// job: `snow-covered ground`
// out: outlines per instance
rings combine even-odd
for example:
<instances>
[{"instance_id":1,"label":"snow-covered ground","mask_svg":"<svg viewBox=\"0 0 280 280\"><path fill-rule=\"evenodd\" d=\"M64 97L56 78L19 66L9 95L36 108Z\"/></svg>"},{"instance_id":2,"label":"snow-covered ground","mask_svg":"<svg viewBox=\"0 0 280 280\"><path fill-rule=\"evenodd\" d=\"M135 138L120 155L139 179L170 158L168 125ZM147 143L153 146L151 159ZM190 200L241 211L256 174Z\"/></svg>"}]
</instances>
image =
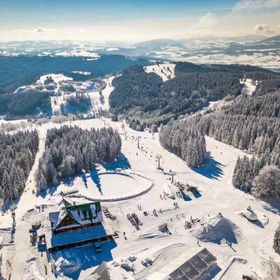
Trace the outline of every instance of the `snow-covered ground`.
<instances>
[{"instance_id":1,"label":"snow-covered ground","mask_svg":"<svg viewBox=\"0 0 280 280\"><path fill-rule=\"evenodd\" d=\"M113 85L112 87L112 83L113 79L117 76L111 76L103 79L105 86L102 90L98 90L90 91L87 93L91 100L93 111L97 112L101 110L104 111L108 111L109 109L109 97L111 93L114 89ZM101 97L102 94L103 97Z\"/></svg>"},{"instance_id":2,"label":"snow-covered ground","mask_svg":"<svg viewBox=\"0 0 280 280\"><path fill-rule=\"evenodd\" d=\"M111 171L106 169L100 173L87 173L77 177L73 181L70 186L67 184L62 184L58 186L56 191L52 196L53 199L57 195L57 201L59 201L61 197L61 192L69 192L78 190L79 191L77 195L73 194L73 198L75 201L75 197L79 198L79 197L96 201L113 201L124 200L129 198L133 198L141 195L145 193L151 189L153 185L152 181L144 177L132 172L125 170L121 172ZM117 187L112 187L112 181Z\"/></svg>"},{"instance_id":3,"label":"snow-covered ground","mask_svg":"<svg viewBox=\"0 0 280 280\"><path fill-rule=\"evenodd\" d=\"M78 271L62 270L68 275L57 277L63 279L80 274L80 279L85 279L94 269L90 264L94 266L106 259L110 268L112 279L143 279L141 275L148 275L150 269L159 270L166 266L170 259L175 259L180 252L180 248L189 249L199 247L205 247L217 257L217 264L222 270L214 279L218 279L235 256L246 260L246 269L259 275L260 279L274 279L269 277L271 268L267 261L279 263L280 257L272 249L273 234L279 222L279 216L270 206L234 188L231 183L233 170L238 156L243 156L243 152L239 150L208 137L206 138L207 148L211 156L202 167L195 169L188 168L183 160L162 148L159 142L158 134L134 131L126 126L122 129L122 123L103 119L71 121L71 124L85 128L111 126L118 130L122 136L122 152L129 164L127 168L152 180L155 184L150 191L138 197L124 201L102 202L102 206L106 206L112 214L116 216L116 220L112 221L106 218L104 222L112 227L112 231L118 231L121 237L115 240L116 244L103 244L103 254L94 256L94 250L91 245L78 249L64 250L60 253L66 264L79 262ZM41 258L39 253L29 245L29 229L31 224L37 221L49 219L47 213L57 206L57 198L52 192L36 197L32 191L35 187L34 174L38 165L38 159L43 152L45 134L47 129L61 124L48 123L38 127L40 138L39 152L16 211L16 229L14 249L8 257L12 268L12 279L21 279L30 265L30 258L34 256L39 271L44 271L43 266L47 264L48 272L46 279L53 279L45 254ZM224 242L219 243L199 241L185 226L186 221L190 221L199 218L208 221L208 215L215 216L219 213L238 228L238 238L237 243L231 246ZM185 191L185 198L176 196L177 187L170 180L169 170L176 171L175 180L198 187L199 195ZM251 223L240 215L241 211L248 207L252 207L262 222L258 224ZM127 214L136 213L142 223L138 232L127 219ZM12 226L11 212L6 212L0 219L0 228ZM45 212L27 211L41 204L50 205ZM119 266L124 262L134 267L135 274L128 272ZM161 233L157 228L165 222L171 234ZM161 164L166 173L157 169L156 155L162 155ZM155 261L151 267L145 267L140 262L147 258ZM117 193L118 183L113 179L105 183L112 186ZM163 196L168 184L174 199ZM40 278L37 274L33 278L29 275L27 279L38 279L45 276L42 272ZM131 256L138 258L133 263L127 259ZM174 202L178 203L179 208L174 207ZM239 269L238 265L233 267L234 271ZM137 149L138 138L140 145Z\"/></svg>"},{"instance_id":4,"label":"snow-covered ground","mask_svg":"<svg viewBox=\"0 0 280 280\"><path fill-rule=\"evenodd\" d=\"M60 83L64 81L72 81L73 79L62 74L59 74L51 73L49 74L40 76L40 78L34 83L36 84L30 85L22 86L16 89L14 93L19 93L17 92L23 91L27 89L35 89L39 87L41 91L47 91L50 89L47 89L47 85L51 85L52 87L52 91L55 91L53 92L58 93L59 91ZM47 83L48 79L52 79L52 82L48 82Z\"/></svg>"},{"instance_id":5,"label":"snow-covered ground","mask_svg":"<svg viewBox=\"0 0 280 280\"><path fill-rule=\"evenodd\" d=\"M89 76L87 75L91 75L91 72L81 71L72 71L72 73L77 74Z\"/></svg>"},{"instance_id":6,"label":"snow-covered ground","mask_svg":"<svg viewBox=\"0 0 280 280\"><path fill-rule=\"evenodd\" d=\"M33 84L19 87L14 93L29 91L38 91L51 93L50 99L52 111L52 114L58 115L62 113L61 110L61 106L66 104L67 100L70 98L76 97L77 93L82 94L90 98L91 102L91 110L89 114L93 115L101 111L109 111L109 97L114 88L112 85L112 80L116 77L115 75L106 77L101 81L88 80L80 82L81 81L73 81L73 78L66 76L62 74L57 74L51 73L42 76ZM74 73L86 75L90 75L90 72L74 71L72 72Z\"/></svg>"},{"instance_id":7,"label":"snow-covered ground","mask_svg":"<svg viewBox=\"0 0 280 280\"><path fill-rule=\"evenodd\" d=\"M57 86L57 92L59 89L59 82L65 81L69 81L73 80L73 79L62 74L57 74L51 73L53 74L42 75L37 82L38 83L42 84L43 86L47 80L47 79L51 78Z\"/></svg>"},{"instance_id":8,"label":"snow-covered ground","mask_svg":"<svg viewBox=\"0 0 280 280\"><path fill-rule=\"evenodd\" d=\"M86 50L78 49L72 49L74 50L64 51L59 51L55 52L55 56L72 57L88 57L92 60L98 60L100 57L98 53Z\"/></svg>"},{"instance_id":9,"label":"snow-covered ground","mask_svg":"<svg viewBox=\"0 0 280 280\"><path fill-rule=\"evenodd\" d=\"M239 83L244 84L244 87L242 89L242 93L250 95L252 95L255 90L257 85L258 85L258 81L255 81L251 79L244 79L239 81L241 82Z\"/></svg>"},{"instance_id":10,"label":"snow-covered ground","mask_svg":"<svg viewBox=\"0 0 280 280\"><path fill-rule=\"evenodd\" d=\"M171 79L175 77L175 64L171 63L165 63L163 64L158 64L146 66L145 65L144 69L146 73L154 73L158 75L162 78L163 81L166 81Z\"/></svg>"}]
</instances>

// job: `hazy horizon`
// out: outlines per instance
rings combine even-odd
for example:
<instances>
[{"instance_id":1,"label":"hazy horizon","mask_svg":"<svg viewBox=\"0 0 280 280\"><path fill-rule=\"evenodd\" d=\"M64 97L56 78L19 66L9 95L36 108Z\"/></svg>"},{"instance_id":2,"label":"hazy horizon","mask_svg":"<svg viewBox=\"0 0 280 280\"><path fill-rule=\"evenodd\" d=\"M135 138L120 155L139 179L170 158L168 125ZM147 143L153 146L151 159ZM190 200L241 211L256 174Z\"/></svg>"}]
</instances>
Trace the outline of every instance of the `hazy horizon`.
<instances>
[{"instance_id":1,"label":"hazy horizon","mask_svg":"<svg viewBox=\"0 0 280 280\"><path fill-rule=\"evenodd\" d=\"M0 41L43 41L56 40L79 41L109 41L132 42L165 38L172 39L204 38L213 37L231 37L251 35L272 36L280 34L280 0L230 0L226 1L218 0L209 1L203 0L194 1L178 0L171 1L161 0L150 1L146 0L138 1L121 0L117 1L83 0L78 2L73 0L50 1L20 0L9 1L1 0L0 7Z\"/></svg>"}]
</instances>

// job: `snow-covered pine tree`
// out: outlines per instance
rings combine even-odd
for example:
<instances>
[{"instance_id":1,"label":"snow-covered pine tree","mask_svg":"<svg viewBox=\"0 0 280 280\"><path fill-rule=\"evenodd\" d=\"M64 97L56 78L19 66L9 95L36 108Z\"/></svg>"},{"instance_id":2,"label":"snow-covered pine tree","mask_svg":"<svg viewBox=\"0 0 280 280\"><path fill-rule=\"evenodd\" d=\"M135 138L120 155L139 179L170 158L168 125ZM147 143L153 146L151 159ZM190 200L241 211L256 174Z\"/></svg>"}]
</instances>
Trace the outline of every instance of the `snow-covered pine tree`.
<instances>
[{"instance_id":1,"label":"snow-covered pine tree","mask_svg":"<svg viewBox=\"0 0 280 280\"><path fill-rule=\"evenodd\" d=\"M266 199L271 198L280 199L280 170L277 166L269 165L268 165L263 167L260 171L258 175L255 179L253 183L252 190L252 194L256 197L262 199Z\"/></svg>"},{"instance_id":2,"label":"snow-covered pine tree","mask_svg":"<svg viewBox=\"0 0 280 280\"><path fill-rule=\"evenodd\" d=\"M18 198L21 194L23 190L28 176L34 162L35 157L38 149L39 138L38 137L37 131L28 131L22 132L23 131L12 134L0 134L0 156L1 160L0 165L0 194L4 201L9 201Z\"/></svg>"},{"instance_id":3,"label":"snow-covered pine tree","mask_svg":"<svg viewBox=\"0 0 280 280\"><path fill-rule=\"evenodd\" d=\"M195 127L196 122L193 118L189 118L183 121L175 121L173 120L160 130L160 142L163 147L170 151L179 156L186 161L187 165L191 167L195 167L201 165L207 156L205 139L201 132Z\"/></svg>"},{"instance_id":4,"label":"snow-covered pine tree","mask_svg":"<svg viewBox=\"0 0 280 280\"><path fill-rule=\"evenodd\" d=\"M275 232L274 237L273 244L273 248L277 254L278 253L280 256L280 223L279 225Z\"/></svg>"},{"instance_id":5,"label":"snow-covered pine tree","mask_svg":"<svg viewBox=\"0 0 280 280\"><path fill-rule=\"evenodd\" d=\"M118 133L111 128L103 128L99 130L92 129L88 130L84 130L76 126L72 127L66 126L62 126L60 129L54 128L48 131L46 139L46 150L39 162L39 170L37 176L37 186L38 192L44 190L52 185L57 185L62 178L76 175L80 173L84 170L89 171L93 169L96 163L102 163L116 159L119 155L121 150L121 139Z\"/></svg>"}]
</instances>

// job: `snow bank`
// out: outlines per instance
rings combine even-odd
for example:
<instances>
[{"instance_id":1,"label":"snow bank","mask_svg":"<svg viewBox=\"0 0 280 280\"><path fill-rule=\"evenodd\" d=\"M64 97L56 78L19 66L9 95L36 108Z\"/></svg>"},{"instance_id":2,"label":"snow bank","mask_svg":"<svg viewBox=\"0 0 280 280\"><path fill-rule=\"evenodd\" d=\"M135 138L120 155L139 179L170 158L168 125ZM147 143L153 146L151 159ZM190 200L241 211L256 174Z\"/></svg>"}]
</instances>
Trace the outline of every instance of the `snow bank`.
<instances>
[{"instance_id":1,"label":"snow bank","mask_svg":"<svg viewBox=\"0 0 280 280\"><path fill-rule=\"evenodd\" d=\"M48 277L43 275L40 271L38 266L36 258L32 258L26 261L27 265L26 265L23 277L23 280L44 280L48 279Z\"/></svg>"},{"instance_id":2,"label":"snow bank","mask_svg":"<svg viewBox=\"0 0 280 280\"><path fill-rule=\"evenodd\" d=\"M185 252L192 252L191 247L183 243L172 243L174 244L166 245L157 250L153 253L146 256L149 258L153 261L153 265L151 266L145 267L139 271L135 274L135 279L139 280L141 279L145 279L154 273L162 270L168 268L167 264L169 264L175 260L179 256Z\"/></svg>"},{"instance_id":3,"label":"snow bank","mask_svg":"<svg viewBox=\"0 0 280 280\"><path fill-rule=\"evenodd\" d=\"M241 238L241 233L238 227L228 219L227 219L221 215L223 214L220 214L201 220L200 224L191 231L192 234L199 239L206 242L211 242L220 244L223 240L231 243L235 243L235 244L239 242Z\"/></svg>"},{"instance_id":4,"label":"snow bank","mask_svg":"<svg viewBox=\"0 0 280 280\"><path fill-rule=\"evenodd\" d=\"M163 187L163 195L164 195L171 199L175 199L175 197L173 191L172 191L170 186L167 182Z\"/></svg>"},{"instance_id":5,"label":"snow bank","mask_svg":"<svg viewBox=\"0 0 280 280\"><path fill-rule=\"evenodd\" d=\"M62 256L58 258L55 263L56 271L58 275L64 275L64 271L67 269L72 267L73 265L69 260L65 259Z\"/></svg>"},{"instance_id":6,"label":"snow bank","mask_svg":"<svg viewBox=\"0 0 280 280\"><path fill-rule=\"evenodd\" d=\"M175 77L175 64L171 63L166 63L162 64L152 65L144 67L145 72L148 73L154 73L158 75L162 78L163 81L166 81L171 79Z\"/></svg>"}]
</instances>

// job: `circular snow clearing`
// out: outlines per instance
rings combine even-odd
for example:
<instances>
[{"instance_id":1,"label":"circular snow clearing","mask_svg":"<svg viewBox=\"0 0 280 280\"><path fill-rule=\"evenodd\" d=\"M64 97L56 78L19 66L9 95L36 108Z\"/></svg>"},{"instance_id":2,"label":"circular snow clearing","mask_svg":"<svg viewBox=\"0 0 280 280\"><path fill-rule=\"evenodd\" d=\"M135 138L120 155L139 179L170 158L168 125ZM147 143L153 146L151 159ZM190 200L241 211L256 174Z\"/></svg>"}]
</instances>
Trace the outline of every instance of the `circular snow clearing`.
<instances>
[{"instance_id":1,"label":"circular snow clearing","mask_svg":"<svg viewBox=\"0 0 280 280\"><path fill-rule=\"evenodd\" d=\"M144 194L149 191L152 187L152 182L148 179L138 174L132 173L128 174L124 173L101 173L98 177L98 182L88 187L88 190L91 194L91 198L101 201L116 201L128 199L136 197Z\"/></svg>"}]
</instances>

